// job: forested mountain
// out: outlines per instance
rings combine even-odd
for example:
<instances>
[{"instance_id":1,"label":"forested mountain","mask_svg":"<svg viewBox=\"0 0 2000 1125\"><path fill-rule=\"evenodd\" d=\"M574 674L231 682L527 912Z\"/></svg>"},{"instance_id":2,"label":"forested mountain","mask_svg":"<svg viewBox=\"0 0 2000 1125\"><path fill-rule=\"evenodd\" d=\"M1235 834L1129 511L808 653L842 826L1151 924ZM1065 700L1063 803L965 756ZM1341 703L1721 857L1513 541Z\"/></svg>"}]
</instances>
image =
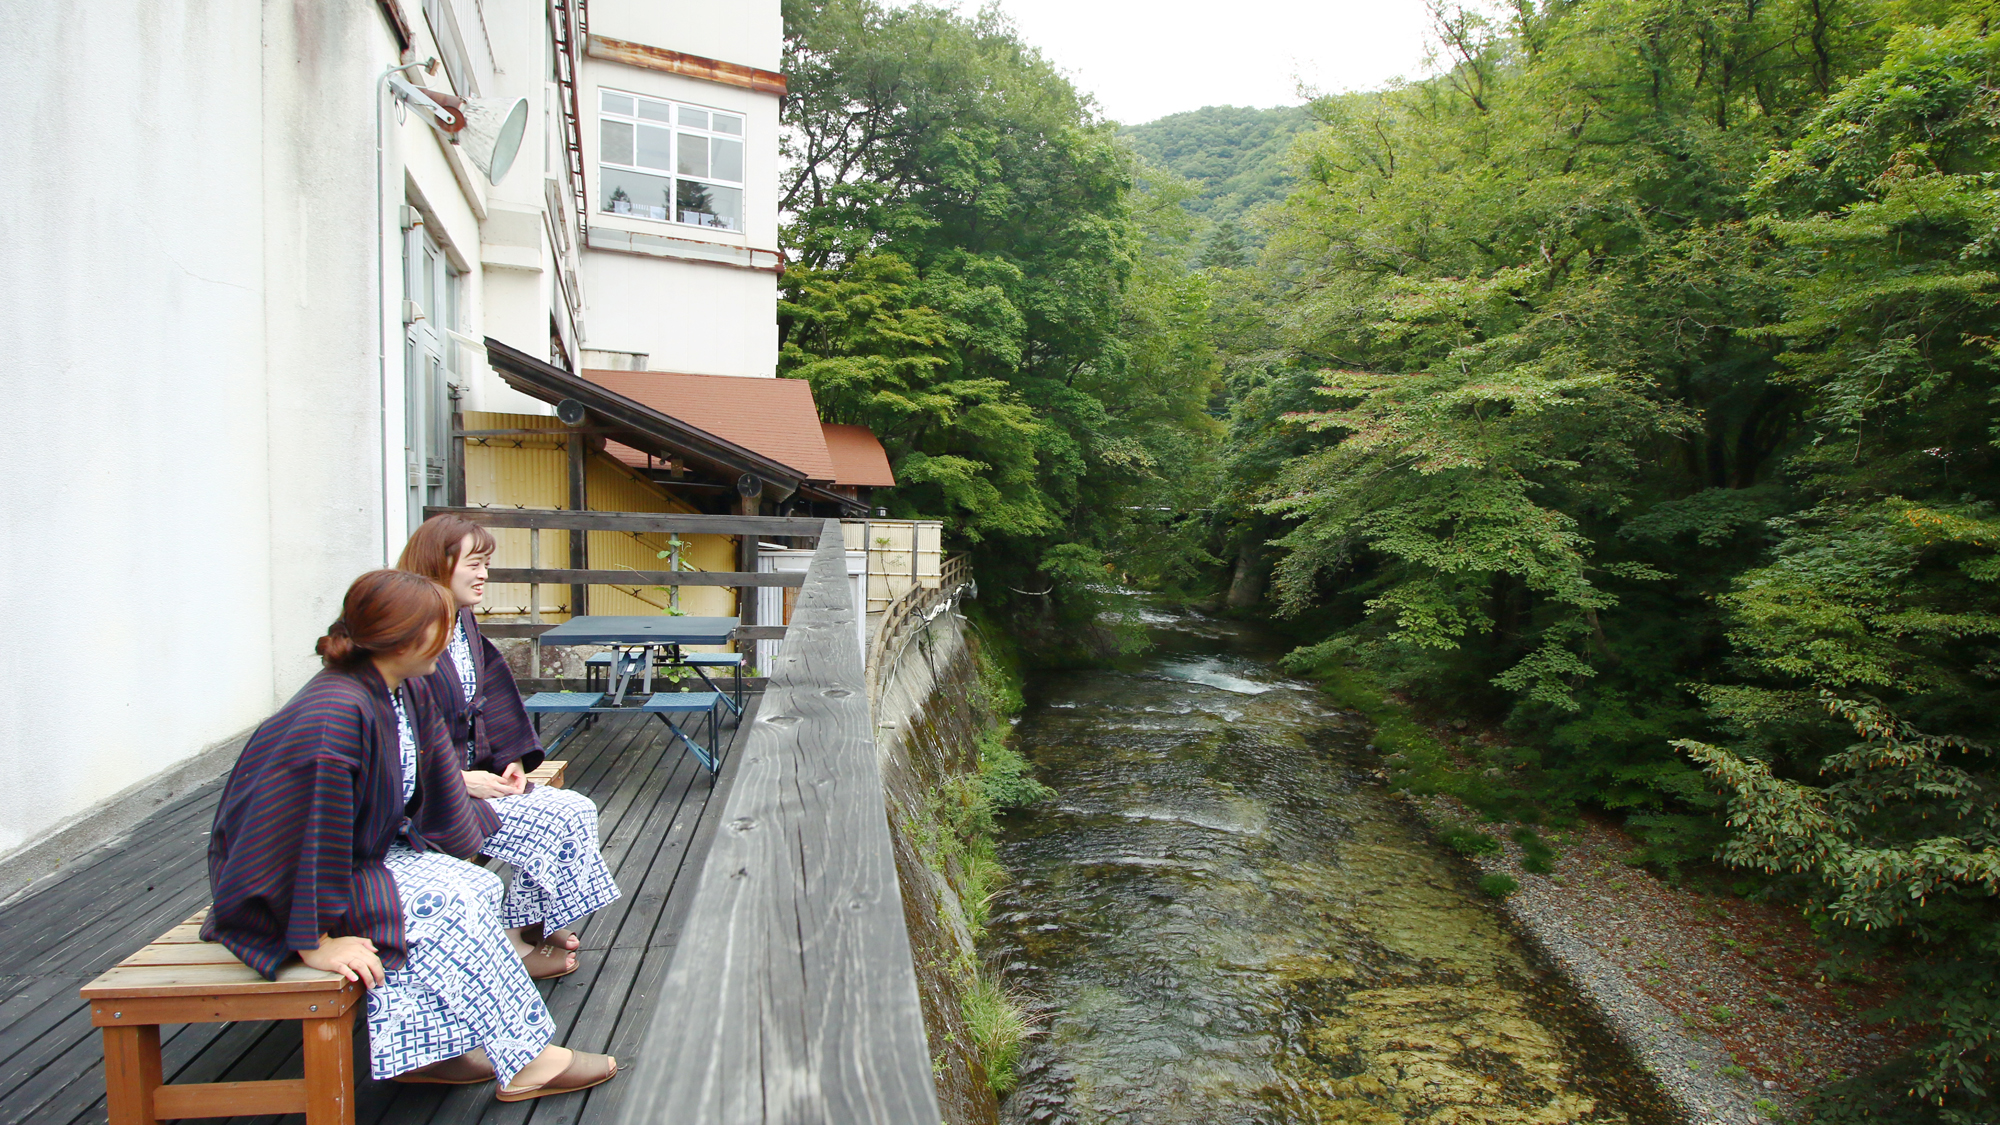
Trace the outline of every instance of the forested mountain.
<instances>
[{"instance_id":1,"label":"forested mountain","mask_svg":"<svg viewBox=\"0 0 2000 1125\"><path fill-rule=\"evenodd\" d=\"M1188 210L1211 221L1240 220L1253 208L1283 199L1294 182L1286 161L1293 139L1313 125L1304 106L1263 109L1227 106L1210 106L1123 129L1120 135L1143 159L1196 183L1199 192L1185 204Z\"/></svg>"}]
</instances>

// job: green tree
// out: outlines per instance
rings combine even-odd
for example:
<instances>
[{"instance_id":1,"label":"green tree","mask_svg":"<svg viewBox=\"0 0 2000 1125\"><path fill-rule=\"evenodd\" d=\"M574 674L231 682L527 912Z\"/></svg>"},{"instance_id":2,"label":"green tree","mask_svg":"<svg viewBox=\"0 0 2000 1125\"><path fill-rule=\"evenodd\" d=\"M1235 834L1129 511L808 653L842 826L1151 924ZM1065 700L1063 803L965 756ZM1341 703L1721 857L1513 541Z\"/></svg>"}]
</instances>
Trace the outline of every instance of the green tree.
<instances>
[{"instance_id":1,"label":"green tree","mask_svg":"<svg viewBox=\"0 0 2000 1125\"><path fill-rule=\"evenodd\" d=\"M1087 631L1102 608L1097 589L1119 572L1157 582L1184 577L1203 562L1196 537L1178 531L1212 456L1214 426L1204 411L1214 377L1200 280L1187 274L1186 190L1156 176L1142 189L1136 162L1084 98L990 9L970 18L923 5L891 9L869 0L787 3L785 245L789 259L780 308L781 374L809 379L830 413L872 426L884 439L900 484L882 498L897 514L945 516L955 539L975 545L996 596L1028 590L1025 608L1054 611L1054 626ZM1032 597L1053 583L1054 601Z\"/></svg>"}]
</instances>

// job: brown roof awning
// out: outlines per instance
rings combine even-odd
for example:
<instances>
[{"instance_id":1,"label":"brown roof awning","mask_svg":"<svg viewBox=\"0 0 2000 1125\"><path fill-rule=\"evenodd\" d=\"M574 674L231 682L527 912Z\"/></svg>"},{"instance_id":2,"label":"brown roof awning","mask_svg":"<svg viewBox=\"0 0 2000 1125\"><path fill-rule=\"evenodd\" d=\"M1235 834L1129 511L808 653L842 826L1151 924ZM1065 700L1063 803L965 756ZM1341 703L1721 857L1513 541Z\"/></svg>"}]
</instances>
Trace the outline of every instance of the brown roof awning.
<instances>
[{"instance_id":1,"label":"brown roof awning","mask_svg":"<svg viewBox=\"0 0 2000 1125\"><path fill-rule=\"evenodd\" d=\"M585 406L586 423L627 446L666 459L682 459L706 473L725 479L748 474L763 480L767 497L779 502L794 495L807 478L799 469L628 397L611 388L576 375L487 337L484 345L493 368L511 388L553 405L570 398Z\"/></svg>"},{"instance_id":2,"label":"brown roof awning","mask_svg":"<svg viewBox=\"0 0 2000 1125\"><path fill-rule=\"evenodd\" d=\"M585 370L584 377L627 398L792 467L807 481L837 482L835 464L828 451L810 385L802 380L752 376L708 375L647 371Z\"/></svg>"},{"instance_id":3,"label":"brown roof awning","mask_svg":"<svg viewBox=\"0 0 2000 1125\"><path fill-rule=\"evenodd\" d=\"M896 483L885 449L874 433L864 426L846 424L822 423L821 427L827 449L835 470L834 481L837 485L863 487L892 487Z\"/></svg>"}]
</instances>

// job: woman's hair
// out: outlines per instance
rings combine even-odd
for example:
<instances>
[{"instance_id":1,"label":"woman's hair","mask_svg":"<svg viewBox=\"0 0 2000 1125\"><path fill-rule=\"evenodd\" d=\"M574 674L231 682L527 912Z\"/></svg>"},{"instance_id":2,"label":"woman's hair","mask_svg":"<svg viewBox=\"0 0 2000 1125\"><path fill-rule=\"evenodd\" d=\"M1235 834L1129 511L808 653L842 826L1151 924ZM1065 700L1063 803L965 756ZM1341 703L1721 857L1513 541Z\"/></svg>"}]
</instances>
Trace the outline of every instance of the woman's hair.
<instances>
[{"instance_id":1,"label":"woman's hair","mask_svg":"<svg viewBox=\"0 0 2000 1125\"><path fill-rule=\"evenodd\" d=\"M495 539L485 527L457 515L437 515L426 520L411 536L396 565L401 570L416 573L448 586L460 559L460 548L467 534L472 535L471 553L490 555L497 549Z\"/></svg>"},{"instance_id":2,"label":"woman's hair","mask_svg":"<svg viewBox=\"0 0 2000 1125\"><path fill-rule=\"evenodd\" d=\"M401 651L423 640L427 629L436 628L427 656L434 656L448 644L456 605L448 589L430 579L407 571L382 569L369 572L356 579L346 594L341 615L317 642L316 649L327 667L350 668L375 655Z\"/></svg>"}]
</instances>

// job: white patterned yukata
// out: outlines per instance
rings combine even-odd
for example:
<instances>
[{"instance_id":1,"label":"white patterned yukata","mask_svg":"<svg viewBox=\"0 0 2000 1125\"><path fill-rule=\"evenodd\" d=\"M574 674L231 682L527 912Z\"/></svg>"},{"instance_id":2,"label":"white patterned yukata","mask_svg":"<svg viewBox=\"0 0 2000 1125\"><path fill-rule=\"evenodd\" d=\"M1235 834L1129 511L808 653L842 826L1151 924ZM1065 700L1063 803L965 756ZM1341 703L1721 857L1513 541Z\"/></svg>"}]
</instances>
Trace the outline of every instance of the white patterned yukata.
<instances>
[{"instance_id":1,"label":"white patterned yukata","mask_svg":"<svg viewBox=\"0 0 2000 1125\"><path fill-rule=\"evenodd\" d=\"M385 857L403 908L408 955L402 968L385 971L385 982L368 990L366 1008L372 1076L382 1080L483 1047L504 1084L554 1039L554 1022L500 922L502 887L497 875L475 865L437 851L418 852L398 841ZM405 779L405 800L414 790L416 745L401 699L394 693Z\"/></svg>"},{"instance_id":2,"label":"white patterned yukata","mask_svg":"<svg viewBox=\"0 0 2000 1125\"><path fill-rule=\"evenodd\" d=\"M501 924L509 929L539 924L551 934L615 901L620 893L599 849L597 808L589 798L573 791L540 785L526 793L486 799L500 820L500 829L486 839L483 854L507 862L515 871L501 911ZM469 704L478 695L477 667L462 623L457 623L447 649Z\"/></svg>"}]
</instances>

